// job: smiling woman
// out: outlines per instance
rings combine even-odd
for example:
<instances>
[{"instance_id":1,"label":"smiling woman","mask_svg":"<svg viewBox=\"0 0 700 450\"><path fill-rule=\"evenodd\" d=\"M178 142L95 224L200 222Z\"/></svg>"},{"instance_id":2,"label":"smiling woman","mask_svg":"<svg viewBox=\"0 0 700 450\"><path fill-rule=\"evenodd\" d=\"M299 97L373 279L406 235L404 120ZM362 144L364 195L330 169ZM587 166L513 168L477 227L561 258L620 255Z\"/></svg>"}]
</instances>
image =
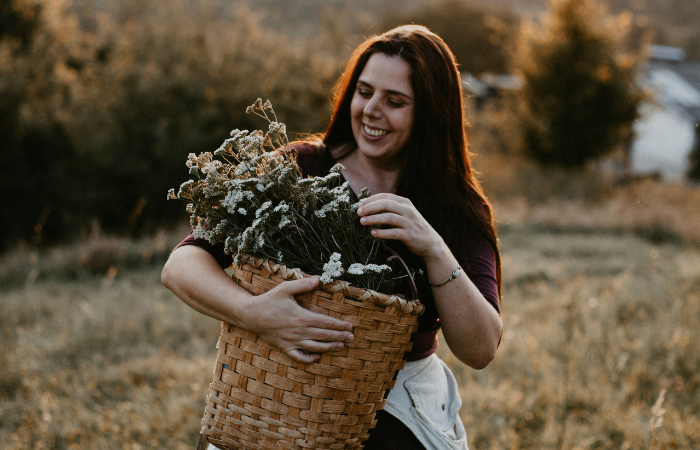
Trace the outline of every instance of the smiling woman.
<instances>
[{"instance_id":1,"label":"smiling woman","mask_svg":"<svg viewBox=\"0 0 700 450\"><path fill-rule=\"evenodd\" d=\"M494 358L502 330L499 310L500 288L500 260L491 208L472 172L464 129L461 83L454 56L442 39L422 26L403 26L371 38L356 49L336 86L333 113L326 133L296 145L299 166L304 175L323 176L338 162L344 166L339 182L347 182L356 196L366 187L374 194L358 203L359 223L373 227L372 232L422 276L416 278L418 297L425 306L408 360L387 400L385 410L377 412L377 423L364 449L467 449L466 433L457 413L461 404L454 376L436 355L438 329L442 329L448 347L460 361L476 369L484 368ZM163 272L163 283L194 309L252 332L281 349L297 362L308 364L317 361L321 353L336 350L353 339L352 323L306 310L298 304L293 296L316 289L318 280L308 279L283 282L266 293L254 297L230 279L222 269L232 263L222 248L190 237L174 250Z\"/></svg>"}]
</instances>

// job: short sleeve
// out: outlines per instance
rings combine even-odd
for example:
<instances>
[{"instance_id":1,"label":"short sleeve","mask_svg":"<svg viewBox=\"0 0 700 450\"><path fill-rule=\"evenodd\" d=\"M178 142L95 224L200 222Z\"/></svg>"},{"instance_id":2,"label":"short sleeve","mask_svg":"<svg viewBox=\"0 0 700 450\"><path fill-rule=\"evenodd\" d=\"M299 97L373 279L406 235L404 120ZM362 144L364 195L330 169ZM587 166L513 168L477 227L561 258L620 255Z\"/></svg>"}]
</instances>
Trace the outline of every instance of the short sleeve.
<instances>
[{"instance_id":1,"label":"short sleeve","mask_svg":"<svg viewBox=\"0 0 700 450\"><path fill-rule=\"evenodd\" d=\"M493 250L486 239L479 237L475 237L464 242L460 245L455 255L459 263L474 284L485 298L496 310L500 315L500 310L496 269L495 255Z\"/></svg>"},{"instance_id":2,"label":"short sleeve","mask_svg":"<svg viewBox=\"0 0 700 450\"><path fill-rule=\"evenodd\" d=\"M220 266L225 269L231 266L233 262L232 256L225 253L224 248L224 243L214 244L209 243L206 239L196 239L191 231L190 234L174 248L177 248L189 245L198 247L203 249L212 255Z\"/></svg>"}]
</instances>

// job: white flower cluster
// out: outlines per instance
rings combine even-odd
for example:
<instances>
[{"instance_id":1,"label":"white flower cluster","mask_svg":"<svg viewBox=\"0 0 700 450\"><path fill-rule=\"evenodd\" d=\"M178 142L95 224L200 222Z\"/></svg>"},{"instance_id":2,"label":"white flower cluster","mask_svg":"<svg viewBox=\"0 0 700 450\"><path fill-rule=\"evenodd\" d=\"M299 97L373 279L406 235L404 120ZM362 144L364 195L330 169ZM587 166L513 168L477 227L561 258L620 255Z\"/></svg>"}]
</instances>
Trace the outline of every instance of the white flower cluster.
<instances>
[{"instance_id":1,"label":"white flower cluster","mask_svg":"<svg viewBox=\"0 0 700 450\"><path fill-rule=\"evenodd\" d=\"M343 206L343 204L348 204L351 202L350 197L350 189L347 181L340 186L334 188L329 191L335 198L330 202L324 205L313 214L320 218L325 218L327 213L332 212L338 212ZM339 164L335 166L336 168Z\"/></svg>"},{"instance_id":2,"label":"white flower cluster","mask_svg":"<svg viewBox=\"0 0 700 450\"><path fill-rule=\"evenodd\" d=\"M354 275L362 275L370 273L374 273L378 274L390 272L391 268L387 265L383 264L381 265L373 264L369 264L365 265L358 263L352 263L348 269L347 272Z\"/></svg>"},{"instance_id":3,"label":"white flower cluster","mask_svg":"<svg viewBox=\"0 0 700 450\"><path fill-rule=\"evenodd\" d=\"M331 255L329 260L323 267L323 273L320 278L321 282L325 283L329 283L333 281L337 278L341 276L344 272L341 261L340 262L341 254L336 252Z\"/></svg>"}]
</instances>

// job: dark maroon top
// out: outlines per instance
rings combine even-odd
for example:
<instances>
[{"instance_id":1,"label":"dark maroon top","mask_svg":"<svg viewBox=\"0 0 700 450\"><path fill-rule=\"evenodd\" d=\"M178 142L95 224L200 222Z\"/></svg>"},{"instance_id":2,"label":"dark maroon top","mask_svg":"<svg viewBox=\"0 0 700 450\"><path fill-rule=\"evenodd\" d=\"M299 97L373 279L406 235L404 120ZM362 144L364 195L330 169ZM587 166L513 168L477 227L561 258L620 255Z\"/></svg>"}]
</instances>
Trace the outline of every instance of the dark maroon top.
<instances>
[{"instance_id":1,"label":"dark maroon top","mask_svg":"<svg viewBox=\"0 0 700 450\"><path fill-rule=\"evenodd\" d=\"M486 239L481 236L473 224L466 222L452 229L462 228L465 237L457 248L450 248L462 268L485 298L500 314L496 276L494 252ZM436 306L428 280L426 275L417 275L415 281L419 299L425 306L425 311L419 320L419 326L413 337L413 348L406 356L408 361L421 359L435 352L438 343L437 334L439 327L439 320ZM328 152L321 153L312 144L297 145L298 155L297 162L304 176L326 176L335 162ZM224 253L224 243L213 245L202 239L196 239L191 234L177 246L193 245L203 248L211 254L224 269L232 265L232 256ZM406 246L397 241L389 241L391 248L400 255L411 269L420 269L427 273L423 260L410 252Z\"/></svg>"}]
</instances>

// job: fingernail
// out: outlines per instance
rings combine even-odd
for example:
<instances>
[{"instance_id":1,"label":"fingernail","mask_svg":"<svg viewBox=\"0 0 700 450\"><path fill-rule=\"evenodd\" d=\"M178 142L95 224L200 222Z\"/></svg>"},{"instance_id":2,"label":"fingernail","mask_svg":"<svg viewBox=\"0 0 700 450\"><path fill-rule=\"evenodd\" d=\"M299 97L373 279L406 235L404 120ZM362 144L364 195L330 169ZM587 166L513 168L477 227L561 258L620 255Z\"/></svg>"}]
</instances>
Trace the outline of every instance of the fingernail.
<instances>
[{"instance_id":1,"label":"fingernail","mask_svg":"<svg viewBox=\"0 0 700 450\"><path fill-rule=\"evenodd\" d=\"M363 216L360 220L360 221L363 225L366 221L366 218L364 217Z\"/></svg>"},{"instance_id":2,"label":"fingernail","mask_svg":"<svg viewBox=\"0 0 700 450\"><path fill-rule=\"evenodd\" d=\"M354 338L354 336L351 332L351 335L350 333L346 339L346 341L352 341Z\"/></svg>"},{"instance_id":3,"label":"fingernail","mask_svg":"<svg viewBox=\"0 0 700 450\"><path fill-rule=\"evenodd\" d=\"M358 214L362 214L363 210L363 208L361 207L359 208L358 208L357 212Z\"/></svg>"},{"instance_id":4,"label":"fingernail","mask_svg":"<svg viewBox=\"0 0 700 450\"><path fill-rule=\"evenodd\" d=\"M340 343L337 344L337 348L340 349L342 349L344 345L341 341Z\"/></svg>"}]
</instances>

